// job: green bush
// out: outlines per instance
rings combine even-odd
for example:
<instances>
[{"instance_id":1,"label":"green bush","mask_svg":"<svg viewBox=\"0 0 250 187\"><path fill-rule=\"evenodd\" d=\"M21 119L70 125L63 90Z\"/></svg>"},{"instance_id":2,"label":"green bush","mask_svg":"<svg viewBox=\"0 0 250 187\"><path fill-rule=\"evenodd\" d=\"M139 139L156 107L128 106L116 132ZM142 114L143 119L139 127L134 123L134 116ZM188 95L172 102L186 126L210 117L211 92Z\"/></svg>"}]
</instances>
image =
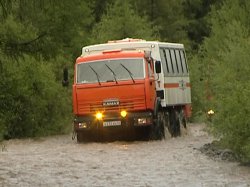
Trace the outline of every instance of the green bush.
<instances>
[{"instance_id":1,"label":"green bush","mask_svg":"<svg viewBox=\"0 0 250 187\"><path fill-rule=\"evenodd\" d=\"M241 161L250 161L250 104L249 100L250 92L250 81L249 77L250 71L249 61L250 57L250 39L249 35L250 31L249 18L249 11L250 5L249 1L242 1L240 4L238 1L230 0L223 4L222 8L218 11L214 10L211 15L212 32L210 37L206 38L197 58L194 62L198 64L194 68L201 67L201 72L196 72L205 78L203 78L204 85L198 88L196 84L195 90L199 97L200 98L207 99L199 92L206 92L207 96L211 95L210 100L201 102L204 108L212 107L215 111L214 119L212 121L213 130L221 139L222 144L231 149L240 156ZM198 83L197 76L194 77Z\"/></svg>"},{"instance_id":2,"label":"green bush","mask_svg":"<svg viewBox=\"0 0 250 187\"><path fill-rule=\"evenodd\" d=\"M0 124L4 125L1 133L7 138L15 138L28 137L41 136L45 135L63 133L70 124L69 120L71 116L71 109L70 96L66 89L62 88L61 83L56 81L54 73L51 69L51 65L41 60L38 61L34 58L28 56L24 56L17 59L16 61L6 57L2 63L2 80L0 83L0 107L1 105L0 113L1 119Z\"/></svg>"},{"instance_id":3,"label":"green bush","mask_svg":"<svg viewBox=\"0 0 250 187\"><path fill-rule=\"evenodd\" d=\"M233 44L229 47L229 51L223 55L223 61L219 64L216 65L217 69L215 72L221 75L213 80L219 86L215 86L215 91L216 95L215 100L215 107L217 111L215 118L214 125L216 132L220 134L222 138L223 143L228 147L235 151L240 156L243 161L250 161L250 118L249 120L250 112L250 104L249 100L250 92L250 82L249 78L250 68L248 64L249 62L250 56L249 52L250 48L248 44L250 39L241 39L238 44Z\"/></svg>"}]
</instances>

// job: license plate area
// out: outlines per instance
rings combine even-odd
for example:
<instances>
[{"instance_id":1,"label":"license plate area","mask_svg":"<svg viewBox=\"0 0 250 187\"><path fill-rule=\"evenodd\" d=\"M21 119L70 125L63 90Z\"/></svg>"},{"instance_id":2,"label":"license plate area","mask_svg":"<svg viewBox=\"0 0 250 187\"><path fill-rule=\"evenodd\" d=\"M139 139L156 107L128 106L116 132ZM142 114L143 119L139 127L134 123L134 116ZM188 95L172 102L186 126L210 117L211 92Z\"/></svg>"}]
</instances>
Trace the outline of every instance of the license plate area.
<instances>
[{"instance_id":1,"label":"license plate area","mask_svg":"<svg viewBox=\"0 0 250 187\"><path fill-rule=\"evenodd\" d=\"M116 126L120 126L121 125L121 121L104 121L103 123L103 127L107 127Z\"/></svg>"}]
</instances>

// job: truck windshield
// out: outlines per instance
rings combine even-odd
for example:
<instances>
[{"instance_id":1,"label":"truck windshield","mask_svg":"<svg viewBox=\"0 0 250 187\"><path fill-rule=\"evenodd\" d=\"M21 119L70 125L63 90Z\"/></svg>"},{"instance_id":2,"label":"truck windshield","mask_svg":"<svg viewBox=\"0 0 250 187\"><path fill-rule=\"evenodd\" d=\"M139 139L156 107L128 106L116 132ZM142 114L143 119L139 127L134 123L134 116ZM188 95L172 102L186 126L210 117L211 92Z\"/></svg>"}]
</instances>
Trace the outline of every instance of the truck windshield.
<instances>
[{"instance_id":1,"label":"truck windshield","mask_svg":"<svg viewBox=\"0 0 250 187\"><path fill-rule=\"evenodd\" d=\"M142 79L145 77L144 64L144 60L141 58L136 58L134 59L120 59L106 60L87 62L81 63L77 65L77 83L91 83L106 82L110 82L114 81L115 82L119 80L131 80L131 76L133 81L135 79ZM126 68L123 67L125 66Z\"/></svg>"}]
</instances>

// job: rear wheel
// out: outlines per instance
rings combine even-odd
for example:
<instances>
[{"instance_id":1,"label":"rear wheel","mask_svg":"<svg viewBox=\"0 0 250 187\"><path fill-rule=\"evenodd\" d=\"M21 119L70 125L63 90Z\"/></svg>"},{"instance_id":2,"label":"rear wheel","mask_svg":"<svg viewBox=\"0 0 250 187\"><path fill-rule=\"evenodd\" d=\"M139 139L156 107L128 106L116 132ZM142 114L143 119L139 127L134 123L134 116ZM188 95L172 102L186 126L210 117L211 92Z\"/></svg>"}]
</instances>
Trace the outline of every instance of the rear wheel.
<instances>
[{"instance_id":1,"label":"rear wheel","mask_svg":"<svg viewBox=\"0 0 250 187\"><path fill-rule=\"evenodd\" d=\"M170 122L169 126L169 130L172 137L176 137L181 135L180 124L179 114L178 110L173 108L174 109L170 109L169 114L169 122Z\"/></svg>"},{"instance_id":2,"label":"rear wheel","mask_svg":"<svg viewBox=\"0 0 250 187\"><path fill-rule=\"evenodd\" d=\"M183 109L181 109L179 113L179 117L180 125L182 125L186 130L187 126L187 119L184 113Z\"/></svg>"},{"instance_id":3,"label":"rear wheel","mask_svg":"<svg viewBox=\"0 0 250 187\"><path fill-rule=\"evenodd\" d=\"M162 129L164 137L165 139L169 134L169 126L170 122L169 117L169 113L166 111L164 111L163 114L163 125Z\"/></svg>"}]
</instances>

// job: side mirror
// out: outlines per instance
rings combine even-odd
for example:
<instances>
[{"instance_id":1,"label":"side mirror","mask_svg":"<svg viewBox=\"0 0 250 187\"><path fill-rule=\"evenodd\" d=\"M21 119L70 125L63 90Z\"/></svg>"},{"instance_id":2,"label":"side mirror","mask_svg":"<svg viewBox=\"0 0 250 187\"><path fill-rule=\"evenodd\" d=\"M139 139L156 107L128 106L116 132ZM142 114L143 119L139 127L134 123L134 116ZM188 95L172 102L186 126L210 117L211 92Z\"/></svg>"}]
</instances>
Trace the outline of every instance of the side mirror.
<instances>
[{"instance_id":1,"label":"side mirror","mask_svg":"<svg viewBox=\"0 0 250 187\"><path fill-rule=\"evenodd\" d=\"M155 72L158 73L156 74L161 73L161 62L160 61L156 61L155 64Z\"/></svg>"},{"instance_id":2,"label":"side mirror","mask_svg":"<svg viewBox=\"0 0 250 187\"><path fill-rule=\"evenodd\" d=\"M63 75L62 86L67 87L69 85L68 74L68 68L65 67L63 70Z\"/></svg>"}]
</instances>

